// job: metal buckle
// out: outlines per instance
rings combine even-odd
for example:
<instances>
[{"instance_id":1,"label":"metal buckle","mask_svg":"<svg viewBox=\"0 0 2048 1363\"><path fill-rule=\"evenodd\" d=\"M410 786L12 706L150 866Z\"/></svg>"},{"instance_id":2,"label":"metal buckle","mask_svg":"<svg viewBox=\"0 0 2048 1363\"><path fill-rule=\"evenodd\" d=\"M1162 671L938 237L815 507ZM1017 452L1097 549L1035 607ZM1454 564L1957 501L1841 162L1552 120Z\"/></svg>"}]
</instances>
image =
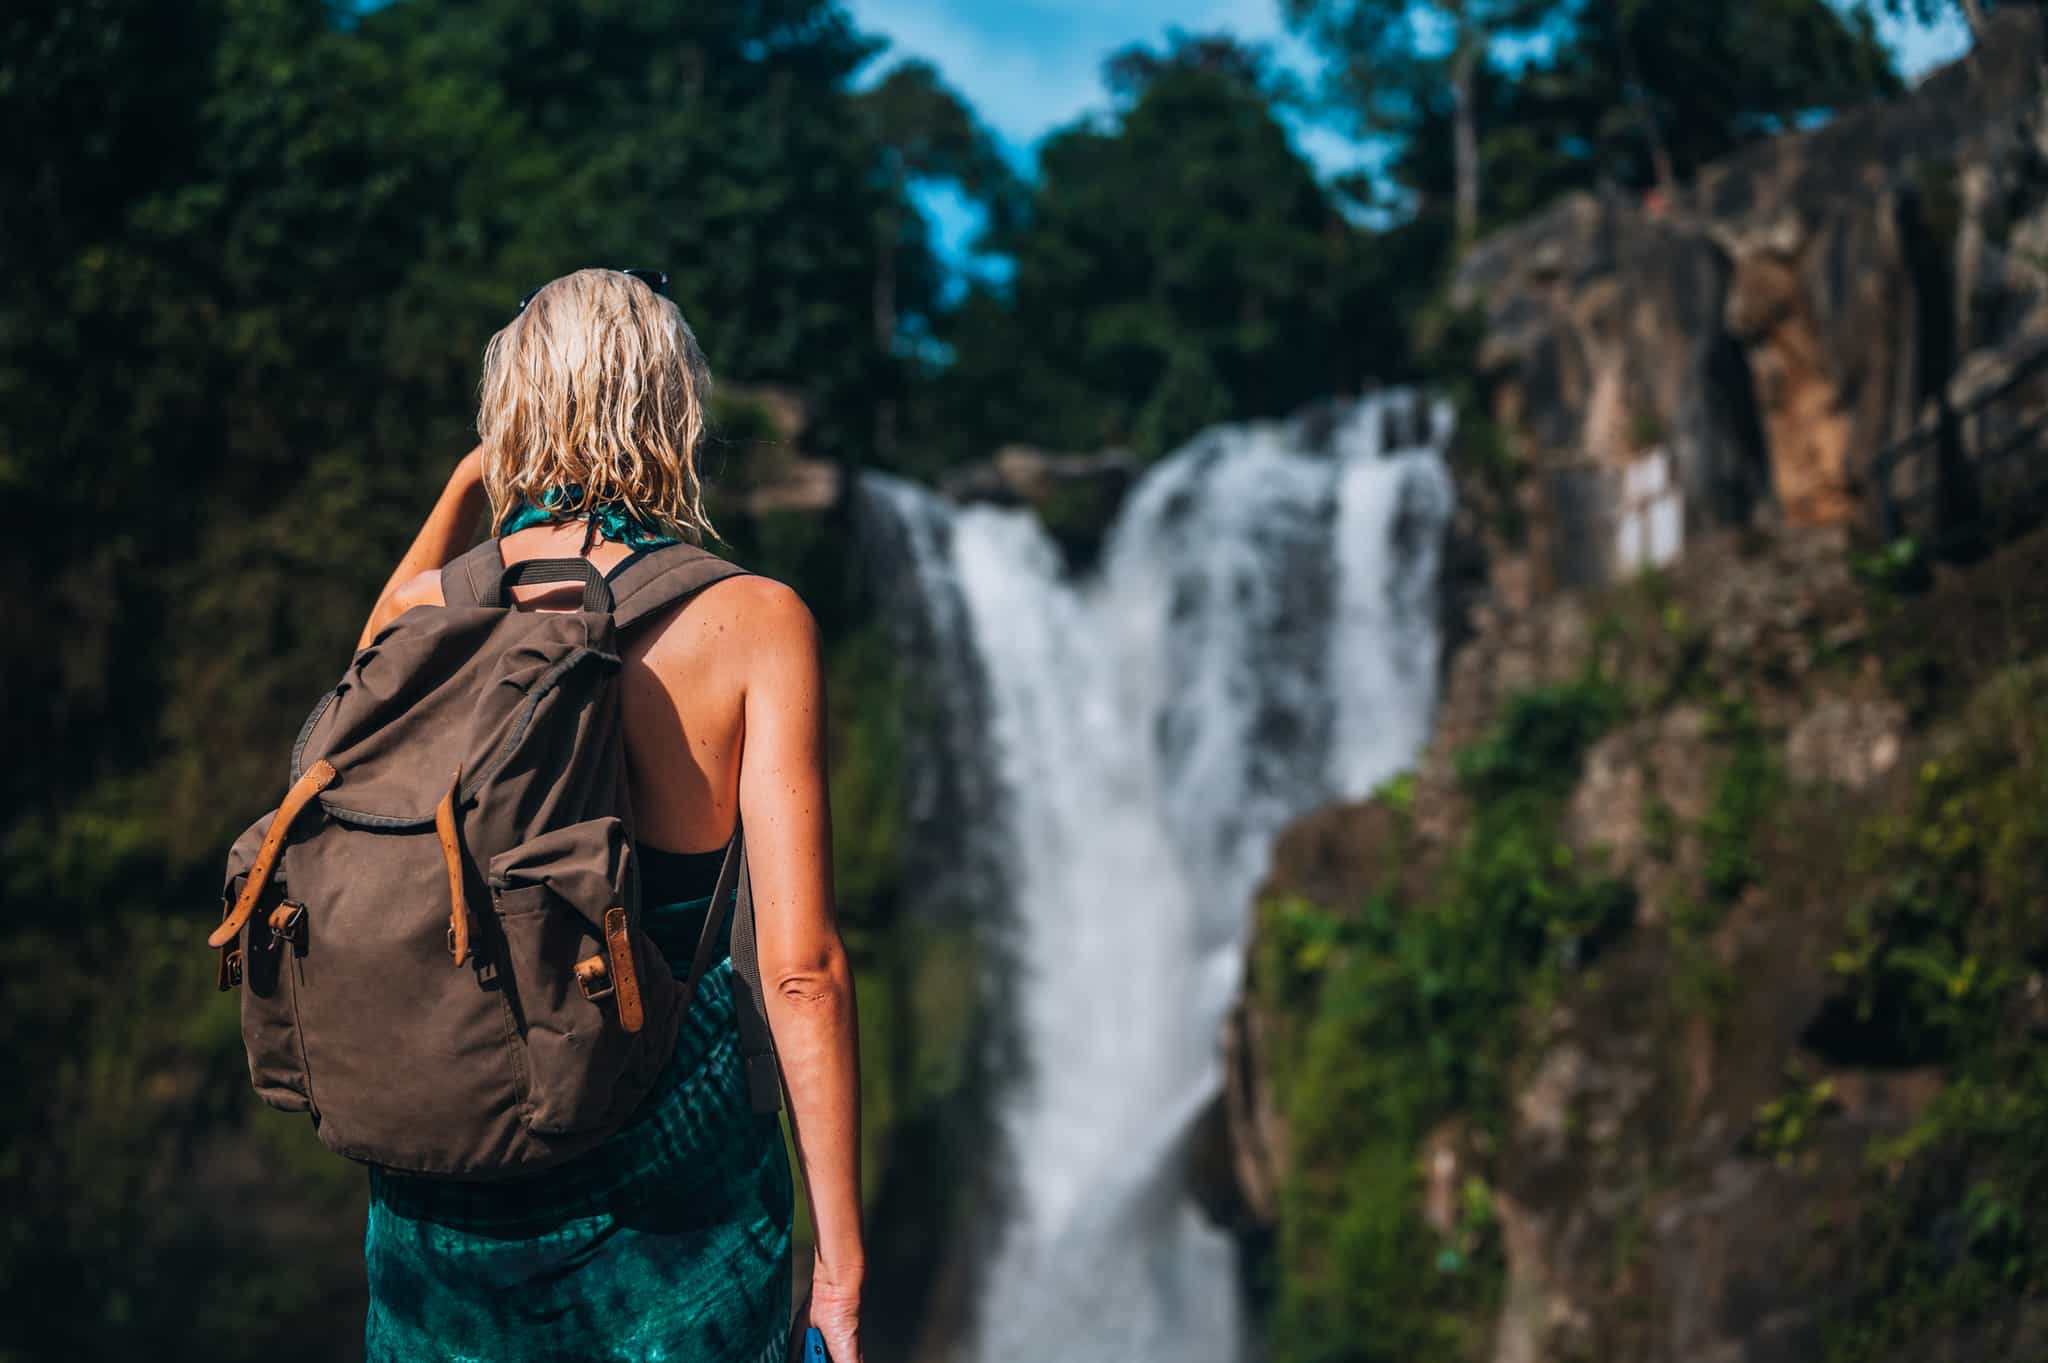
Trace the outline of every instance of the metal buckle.
<instances>
[{"instance_id":1,"label":"metal buckle","mask_svg":"<svg viewBox=\"0 0 2048 1363\"><path fill-rule=\"evenodd\" d=\"M227 992L240 986L243 974L242 954L239 946L231 946L222 950L217 982L217 987L220 992Z\"/></svg>"},{"instance_id":2,"label":"metal buckle","mask_svg":"<svg viewBox=\"0 0 2048 1363\"><path fill-rule=\"evenodd\" d=\"M586 999L593 1002L614 994L614 986L609 969L603 957L594 956L577 963L574 973L580 990ZM601 981L601 987L594 987Z\"/></svg>"},{"instance_id":3,"label":"metal buckle","mask_svg":"<svg viewBox=\"0 0 2048 1363\"><path fill-rule=\"evenodd\" d=\"M271 931L271 948L276 949L289 942L296 946L303 945L306 916L305 906L300 902L285 900L278 907L291 910L280 925L273 921Z\"/></svg>"}]
</instances>

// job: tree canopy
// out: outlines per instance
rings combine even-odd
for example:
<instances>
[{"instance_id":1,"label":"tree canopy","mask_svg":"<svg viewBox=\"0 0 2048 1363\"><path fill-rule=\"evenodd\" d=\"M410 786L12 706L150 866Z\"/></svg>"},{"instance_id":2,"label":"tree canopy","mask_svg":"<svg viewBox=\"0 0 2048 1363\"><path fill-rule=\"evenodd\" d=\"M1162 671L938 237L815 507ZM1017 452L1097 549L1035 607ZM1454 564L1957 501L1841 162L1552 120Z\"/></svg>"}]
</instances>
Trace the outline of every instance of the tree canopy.
<instances>
[{"instance_id":1,"label":"tree canopy","mask_svg":"<svg viewBox=\"0 0 2048 1363\"><path fill-rule=\"evenodd\" d=\"M1214 420L1280 414L1316 396L1355 388L1373 368L1382 329L1372 314L1373 261L1365 234L1349 223L1290 138L1273 105L1284 89L1262 53L1225 40L1179 35L1163 49L1127 48L1106 63L1115 108L1104 118L1086 118L1049 136L1039 150L1036 176L1016 222L996 224L983 245L1012 264L1007 282L975 287L944 325L951 361L931 386L924 425L932 450L966 450L997 436L1078 450L1118 444L1157 454Z\"/></svg>"},{"instance_id":2,"label":"tree canopy","mask_svg":"<svg viewBox=\"0 0 2048 1363\"><path fill-rule=\"evenodd\" d=\"M1671 189L1705 164L1749 142L1810 123L1839 109L1898 91L1899 82L1865 5L1844 9L1825 0L1761 0L1734 6L1701 0L1552 0L1477 6L1445 2L1435 23L1420 8L1374 0L1285 0L1288 19L1326 56L1323 102L1343 117L1396 138L1394 181L1405 208L1450 214L1462 234L1515 219L1563 191L1603 183L1641 190L1665 180ZM1545 41L1508 50L1498 40L1537 34Z\"/></svg>"}]
</instances>

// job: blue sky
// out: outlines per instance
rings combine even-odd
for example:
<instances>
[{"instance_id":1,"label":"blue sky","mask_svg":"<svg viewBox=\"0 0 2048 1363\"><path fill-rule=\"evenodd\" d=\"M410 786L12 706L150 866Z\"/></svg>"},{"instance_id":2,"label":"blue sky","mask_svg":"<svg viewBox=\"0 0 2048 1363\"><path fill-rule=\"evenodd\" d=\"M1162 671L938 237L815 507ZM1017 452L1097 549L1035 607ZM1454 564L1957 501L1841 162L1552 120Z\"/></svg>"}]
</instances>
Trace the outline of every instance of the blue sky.
<instances>
[{"instance_id":1,"label":"blue sky","mask_svg":"<svg viewBox=\"0 0 2048 1363\"><path fill-rule=\"evenodd\" d=\"M1268 42L1282 64L1307 76L1316 69L1310 53L1281 30L1277 0L944 0L844 0L862 29L890 39L894 46L869 68L877 76L897 59L913 56L929 59L1002 138L1020 165L1028 165L1031 148L1048 131L1108 105L1099 79L1103 57L1131 43L1159 44L1172 27L1192 33L1228 32L1244 40ZM1962 53L1968 37L1959 17L1931 29L1888 22L1880 28L1909 78ZM945 254L957 260L976 227L973 212L942 191L921 196ZM1296 126L1297 145L1325 172L1353 167L1368 155L1362 147L1326 127Z\"/></svg>"}]
</instances>

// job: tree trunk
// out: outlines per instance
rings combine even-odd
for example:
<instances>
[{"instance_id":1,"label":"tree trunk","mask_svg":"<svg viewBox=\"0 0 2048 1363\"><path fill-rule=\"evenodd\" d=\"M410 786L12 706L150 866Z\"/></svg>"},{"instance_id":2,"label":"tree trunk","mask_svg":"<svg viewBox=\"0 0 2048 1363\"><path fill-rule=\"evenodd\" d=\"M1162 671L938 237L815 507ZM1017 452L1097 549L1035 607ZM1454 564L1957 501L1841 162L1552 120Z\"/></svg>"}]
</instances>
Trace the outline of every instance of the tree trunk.
<instances>
[{"instance_id":1,"label":"tree trunk","mask_svg":"<svg viewBox=\"0 0 2048 1363\"><path fill-rule=\"evenodd\" d=\"M1454 105L1454 208L1457 239L1461 245L1470 242L1477 233L1479 210L1480 174L1475 102L1475 78L1478 61L1483 45L1476 36L1467 36L1461 40L1452 62L1451 76Z\"/></svg>"},{"instance_id":2,"label":"tree trunk","mask_svg":"<svg viewBox=\"0 0 2048 1363\"><path fill-rule=\"evenodd\" d=\"M877 253L871 301L873 329L881 366L893 369L893 349L897 326L896 297L897 292L896 257L900 227L897 213L907 194L907 175L900 152L894 147L884 149L885 164L892 188L877 233ZM893 393L886 393L877 400L874 411L874 455L886 460L895 450L897 431L897 411Z\"/></svg>"},{"instance_id":3,"label":"tree trunk","mask_svg":"<svg viewBox=\"0 0 2048 1363\"><path fill-rule=\"evenodd\" d=\"M1981 43L1987 22L1987 16L1981 0L1958 0L1972 35L1973 43Z\"/></svg>"},{"instance_id":4,"label":"tree trunk","mask_svg":"<svg viewBox=\"0 0 2048 1363\"><path fill-rule=\"evenodd\" d=\"M1634 47L1627 29L1627 14L1619 0L1610 0L1610 11L1615 27L1615 37L1628 99L1645 137L1652 163L1654 177L1668 204L1675 207L1678 193L1675 170L1635 59Z\"/></svg>"}]
</instances>

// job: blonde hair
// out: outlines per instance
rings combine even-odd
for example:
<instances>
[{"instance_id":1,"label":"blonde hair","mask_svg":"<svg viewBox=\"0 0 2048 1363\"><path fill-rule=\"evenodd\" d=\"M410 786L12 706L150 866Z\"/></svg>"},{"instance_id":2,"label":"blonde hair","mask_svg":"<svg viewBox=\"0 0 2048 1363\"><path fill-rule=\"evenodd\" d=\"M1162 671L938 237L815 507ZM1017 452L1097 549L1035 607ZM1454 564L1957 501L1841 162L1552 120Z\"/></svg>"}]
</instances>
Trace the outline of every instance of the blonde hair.
<instances>
[{"instance_id":1,"label":"blonde hair","mask_svg":"<svg viewBox=\"0 0 2048 1363\"><path fill-rule=\"evenodd\" d=\"M584 269L557 279L540 288L516 317L492 337L485 351L478 415L484 481L495 531L522 501L540 505L552 493L554 509L569 517L589 512L600 503L616 503L647 524L695 544L715 533L704 508L696 455L704 434L712 378L700 346L677 306L641 281L612 269Z\"/></svg>"}]
</instances>

